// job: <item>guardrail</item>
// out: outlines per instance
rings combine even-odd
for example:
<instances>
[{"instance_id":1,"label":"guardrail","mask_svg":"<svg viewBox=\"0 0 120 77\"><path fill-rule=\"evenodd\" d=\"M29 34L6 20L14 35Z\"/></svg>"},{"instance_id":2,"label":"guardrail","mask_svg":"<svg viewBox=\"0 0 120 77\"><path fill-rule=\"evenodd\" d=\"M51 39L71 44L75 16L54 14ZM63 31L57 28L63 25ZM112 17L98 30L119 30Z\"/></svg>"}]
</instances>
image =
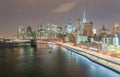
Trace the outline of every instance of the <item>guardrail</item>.
<instances>
[{"instance_id":1,"label":"guardrail","mask_svg":"<svg viewBox=\"0 0 120 77\"><path fill-rule=\"evenodd\" d=\"M92 60L107 67L119 73L120 73L120 59L111 57L103 54L98 53L93 51L80 48L73 46L68 45L66 44L62 44L61 42L61 46L62 45L66 48L71 50L77 53L87 57Z\"/></svg>"}]
</instances>

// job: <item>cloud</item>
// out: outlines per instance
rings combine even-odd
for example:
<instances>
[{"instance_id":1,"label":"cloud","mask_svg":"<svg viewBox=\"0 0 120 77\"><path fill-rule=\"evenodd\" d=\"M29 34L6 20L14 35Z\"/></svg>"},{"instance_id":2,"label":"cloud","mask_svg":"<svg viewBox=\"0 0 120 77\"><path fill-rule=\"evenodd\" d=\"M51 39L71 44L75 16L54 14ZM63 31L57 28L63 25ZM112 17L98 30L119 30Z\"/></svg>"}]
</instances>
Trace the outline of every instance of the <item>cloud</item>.
<instances>
[{"instance_id":1,"label":"cloud","mask_svg":"<svg viewBox=\"0 0 120 77\"><path fill-rule=\"evenodd\" d=\"M23 12L25 10L23 9L16 9L16 12Z\"/></svg>"},{"instance_id":2,"label":"cloud","mask_svg":"<svg viewBox=\"0 0 120 77\"><path fill-rule=\"evenodd\" d=\"M71 10L76 6L78 6L76 5L80 2L76 1L74 1L70 2L64 3L59 6L51 11L53 12L51 13L62 13L67 12Z\"/></svg>"}]
</instances>

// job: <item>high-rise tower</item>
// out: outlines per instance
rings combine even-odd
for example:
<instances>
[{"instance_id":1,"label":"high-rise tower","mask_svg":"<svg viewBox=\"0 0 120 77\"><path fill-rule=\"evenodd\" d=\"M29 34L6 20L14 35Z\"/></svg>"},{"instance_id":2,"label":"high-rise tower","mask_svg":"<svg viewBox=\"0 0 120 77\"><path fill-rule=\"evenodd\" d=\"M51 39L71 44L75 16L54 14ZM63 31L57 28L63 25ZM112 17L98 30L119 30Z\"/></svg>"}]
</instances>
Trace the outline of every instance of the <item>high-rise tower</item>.
<instances>
[{"instance_id":1,"label":"high-rise tower","mask_svg":"<svg viewBox=\"0 0 120 77\"><path fill-rule=\"evenodd\" d=\"M84 28L83 34L86 36L90 36L90 38L93 34L93 23L91 22L86 22Z\"/></svg>"},{"instance_id":2,"label":"high-rise tower","mask_svg":"<svg viewBox=\"0 0 120 77\"><path fill-rule=\"evenodd\" d=\"M83 33L84 28L86 21L87 23L85 11L83 11L82 25L81 27L82 31L82 35Z\"/></svg>"},{"instance_id":3,"label":"high-rise tower","mask_svg":"<svg viewBox=\"0 0 120 77\"><path fill-rule=\"evenodd\" d=\"M18 39L23 39L25 32L23 28L23 26L19 26L17 31L17 35Z\"/></svg>"},{"instance_id":4,"label":"high-rise tower","mask_svg":"<svg viewBox=\"0 0 120 77\"><path fill-rule=\"evenodd\" d=\"M85 24L86 22L86 15L84 10L83 13L83 19L82 23Z\"/></svg>"},{"instance_id":5,"label":"high-rise tower","mask_svg":"<svg viewBox=\"0 0 120 77\"><path fill-rule=\"evenodd\" d=\"M77 30L78 34L81 34L81 20L79 19L77 19Z\"/></svg>"}]
</instances>

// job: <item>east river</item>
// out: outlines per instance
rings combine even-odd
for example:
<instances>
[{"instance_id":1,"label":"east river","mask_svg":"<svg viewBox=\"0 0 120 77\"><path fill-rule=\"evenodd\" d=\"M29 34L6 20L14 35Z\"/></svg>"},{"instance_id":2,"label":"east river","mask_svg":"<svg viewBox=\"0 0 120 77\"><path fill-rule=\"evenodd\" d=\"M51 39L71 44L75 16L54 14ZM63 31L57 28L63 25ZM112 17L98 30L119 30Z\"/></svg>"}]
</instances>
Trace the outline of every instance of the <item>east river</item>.
<instances>
[{"instance_id":1,"label":"east river","mask_svg":"<svg viewBox=\"0 0 120 77\"><path fill-rule=\"evenodd\" d=\"M27 47L8 48L0 48L0 77L120 77L120 74L109 69L105 67L95 63L91 61L87 58L85 57L70 51L64 48L60 47L56 45L49 45L41 44L43 45L39 45L38 48L34 48L29 46Z\"/></svg>"}]
</instances>

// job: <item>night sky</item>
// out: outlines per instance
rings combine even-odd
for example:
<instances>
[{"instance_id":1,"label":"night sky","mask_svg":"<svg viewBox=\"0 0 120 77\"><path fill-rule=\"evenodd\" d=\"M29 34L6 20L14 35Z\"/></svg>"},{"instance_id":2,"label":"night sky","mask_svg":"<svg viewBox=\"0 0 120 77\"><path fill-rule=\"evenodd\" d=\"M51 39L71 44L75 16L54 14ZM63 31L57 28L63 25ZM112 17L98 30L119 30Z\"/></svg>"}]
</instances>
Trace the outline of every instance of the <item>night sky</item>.
<instances>
[{"instance_id":1,"label":"night sky","mask_svg":"<svg viewBox=\"0 0 120 77\"><path fill-rule=\"evenodd\" d=\"M88 21L93 21L94 27L95 28L99 29L102 27L103 23L107 28L112 29L113 26L115 22L116 22L120 23L120 0L0 0L0 35L16 35L17 29L18 26L22 26L26 28L27 26L31 26L36 30L39 25L46 23L51 23L55 24L59 26L65 26L66 24L71 22L75 26L76 26L76 22L78 18L82 18L83 16L83 12L85 9L86 13L86 17Z\"/></svg>"}]
</instances>

